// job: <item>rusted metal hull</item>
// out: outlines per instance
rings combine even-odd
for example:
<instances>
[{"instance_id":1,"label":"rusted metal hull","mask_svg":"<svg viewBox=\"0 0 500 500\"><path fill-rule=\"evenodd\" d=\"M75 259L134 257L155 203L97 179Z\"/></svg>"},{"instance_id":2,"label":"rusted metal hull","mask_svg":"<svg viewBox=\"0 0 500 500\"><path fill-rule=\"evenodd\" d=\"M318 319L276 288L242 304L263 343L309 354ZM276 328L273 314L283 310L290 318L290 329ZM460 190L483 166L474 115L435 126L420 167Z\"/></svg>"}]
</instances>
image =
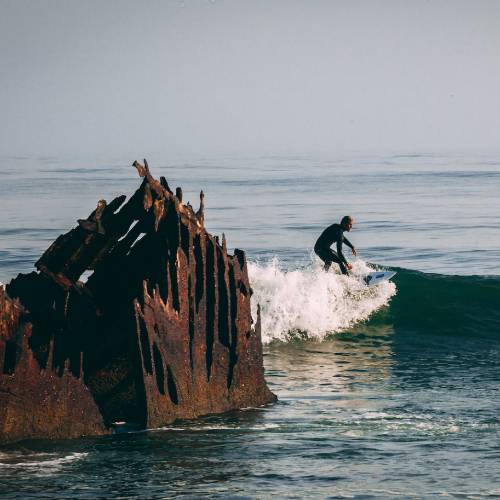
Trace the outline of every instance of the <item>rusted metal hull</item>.
<instances>
[{"instance_id":1,"label":"rusted metal hull","mask_svg":"<svg viewBox=\"0 0 500 500\"><path fill-rule=\"evenodd\" d=\"M67 365L60 374L52 368L53 345L52 340L48 346L48 361L46 369L41 369L29 346L29 340L32 334L32 324L26 321L26 312L18 301L12 301L1 288L0 291L0 444L28 438L62 438L104 434L108 432L98 408L89 390L85 385L81 377L77 378L68 372Z\"/></svg>"},{"instance_id":2,"label":"rusted metal hull","mask_svg":"<svg viewBox=\"0 0 500 500\"><path fill-rule=\"evenodd\" d=\"M250 310L251 291L244 252L236 250L234 256L228 255L224 236L221 242L204 230L203 193L198 213L183 203L180 188L173 194L164 178L158 181L152 177L146 165L135 164L144 181L127 203L123 195L107 205L102 199L94 212L71 231L59 237L37 262L38 272L17 276L7 287L7 293L1 301L0 376L0 443L35 437L74 437L79 435L107 433L114 421L128 421L144 428L158 427L178 419L266 404L277 399L267 388L264 378L259 316L254 324ZM79 279L88 270L94 271L84 284Z\"/></svg>"}]
</instances>

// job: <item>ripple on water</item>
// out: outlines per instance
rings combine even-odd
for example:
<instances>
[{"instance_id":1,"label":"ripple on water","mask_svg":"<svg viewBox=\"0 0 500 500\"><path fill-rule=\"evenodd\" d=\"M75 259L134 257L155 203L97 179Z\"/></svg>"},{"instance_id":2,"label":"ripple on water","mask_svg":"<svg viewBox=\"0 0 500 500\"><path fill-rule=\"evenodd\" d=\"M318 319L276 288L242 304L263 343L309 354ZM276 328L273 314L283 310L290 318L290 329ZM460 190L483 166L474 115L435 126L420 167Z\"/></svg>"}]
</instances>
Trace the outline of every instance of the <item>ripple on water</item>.
<instances>
[{"instance_id":1,"label":"ripple on water","mask_svg":"<svg viewBox=\"0 0 500 500\"><path fill-rule=\"evenodd\" d=\"M57 453L27 453L7 452L0 454L0 468L9 472L9 474L24 475L45 476L54 474L62 471L65 466L81 460L88 456L88 452L73 452L65 455L61 455Z\"/></svg>"}]
</instances>

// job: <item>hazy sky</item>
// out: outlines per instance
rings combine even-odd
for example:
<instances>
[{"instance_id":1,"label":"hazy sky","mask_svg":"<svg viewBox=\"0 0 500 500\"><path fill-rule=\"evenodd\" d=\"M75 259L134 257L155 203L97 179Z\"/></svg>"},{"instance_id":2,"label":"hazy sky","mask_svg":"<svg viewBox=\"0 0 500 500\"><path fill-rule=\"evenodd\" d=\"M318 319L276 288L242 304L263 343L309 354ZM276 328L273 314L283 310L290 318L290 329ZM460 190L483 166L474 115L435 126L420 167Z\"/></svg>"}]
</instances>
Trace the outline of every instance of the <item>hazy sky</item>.
<instances>
[{"instance_id":1,"label":"hazy sky","mask_svg":"<svg viewBox=\"0 0 500 500\"><path fill-rule=\"evenodd\" d=\"M0 154L64 154L235 153L371 151L399 151L500 150L500 1L409 1L314 1L230 0L140 1L0 0L0 108L2 115Z\"/></svg>"}]
</instances>

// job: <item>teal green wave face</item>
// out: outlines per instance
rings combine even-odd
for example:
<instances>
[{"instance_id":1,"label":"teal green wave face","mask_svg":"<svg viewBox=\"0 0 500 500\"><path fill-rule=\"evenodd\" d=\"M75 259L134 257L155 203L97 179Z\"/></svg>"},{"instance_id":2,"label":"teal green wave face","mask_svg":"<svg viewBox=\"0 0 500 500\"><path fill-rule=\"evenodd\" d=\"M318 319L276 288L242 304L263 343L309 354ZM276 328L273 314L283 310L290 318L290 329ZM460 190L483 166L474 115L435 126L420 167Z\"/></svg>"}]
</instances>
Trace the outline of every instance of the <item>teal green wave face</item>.
<instances>
[{"instance_id":1,"label":"teal green wave face","mask_svg":"<svg viewBox=\"0 0 500 500\"><path fill-rule=\"evenodd\" d=\"M404 329L420 333L444 333L442 334L500 336L500 278L480 276L454 276L424 273L405 269L393 268L397 273L393 280L397 288L397 293L392 299L388 308L378 312L371 320L372 324L387 323L392 324L396 330Z\"/></svg>"}]
</instances>

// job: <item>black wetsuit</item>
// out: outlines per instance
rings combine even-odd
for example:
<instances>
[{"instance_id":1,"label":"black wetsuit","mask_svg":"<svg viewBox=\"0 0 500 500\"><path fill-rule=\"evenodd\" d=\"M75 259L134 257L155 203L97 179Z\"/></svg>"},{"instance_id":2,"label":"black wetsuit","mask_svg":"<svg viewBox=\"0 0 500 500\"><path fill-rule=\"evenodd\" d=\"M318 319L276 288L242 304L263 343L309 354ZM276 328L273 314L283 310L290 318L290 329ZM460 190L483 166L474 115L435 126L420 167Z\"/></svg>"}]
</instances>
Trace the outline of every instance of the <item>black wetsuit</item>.
<instances>
[{"instance_id":1,"label":"black wetsuit","mask_svg":"<svg viewBox=\"0 0 500 500\"><path fill-rule=\"evenodd\" d=\"M342 244L344 243L352 249L355 248L343 234L344 230L340 224L335 223L324 230L318 239L314 247L315 253L324 261L326 270L328 270L332 262L339 264L342 274L348 275L347 261L342 252ZM335 241L337 244L337 252L333 251L330 247Z\"/></svg>"}]
</instances>

